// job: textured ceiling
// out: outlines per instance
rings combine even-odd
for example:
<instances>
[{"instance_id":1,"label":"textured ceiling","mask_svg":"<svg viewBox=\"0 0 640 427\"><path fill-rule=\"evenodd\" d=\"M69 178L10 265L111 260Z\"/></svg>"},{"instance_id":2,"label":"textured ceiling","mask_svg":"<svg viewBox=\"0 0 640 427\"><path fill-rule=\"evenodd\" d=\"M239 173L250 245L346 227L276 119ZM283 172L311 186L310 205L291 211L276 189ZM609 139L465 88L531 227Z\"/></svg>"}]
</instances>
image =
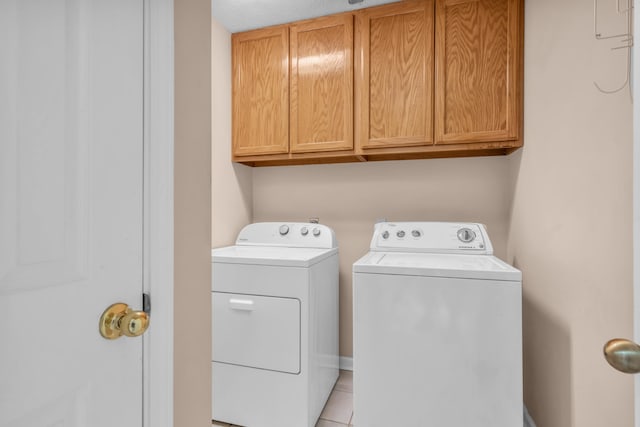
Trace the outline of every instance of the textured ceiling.
<instances>
[{"instance_id":1,"label":"textured ceiling","mask_svg":"<svg viewBox=\"0 0 640 427\"><path fill-rule=\"evenodd\" d=\"M346 0L212 0L212 13L214 18L228 30L233 33L252 29L304 19L327 15L340 12L358 9L386 3L390 3L399 0L366 0L352 5Z\"/></svg>"}]
</instances>

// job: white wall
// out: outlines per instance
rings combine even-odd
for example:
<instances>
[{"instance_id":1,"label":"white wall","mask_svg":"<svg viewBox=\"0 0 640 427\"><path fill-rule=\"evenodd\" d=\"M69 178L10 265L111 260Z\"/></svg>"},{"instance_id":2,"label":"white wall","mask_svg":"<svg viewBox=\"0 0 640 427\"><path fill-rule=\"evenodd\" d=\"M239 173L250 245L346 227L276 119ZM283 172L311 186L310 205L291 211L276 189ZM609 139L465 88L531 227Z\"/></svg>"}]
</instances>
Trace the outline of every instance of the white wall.
<instances>
[{"instance_id":1,"label":"white wall","mask_svg":"<svg viewBox=\"0 0 640 427\"><path fill-rule=\"evenodd\" d=\"M614 95L602 95L593 86L593 79L610 88L624 80L624 51L609 51L610 43L596 41L593 34L593 5L591 1L572 0L532 0L525 4L525 146L509 158L511 171L510 184L514 186L507 259L524 272L524 354L525 400L536 422L542 427L633 426L633 377L616 372L608 366L602 355L602 346L610 337L632 337L632 146L631 105L627 91ZM611 16L616 2L601 0L604 29L623 29L624 24Z\"/></svg>"}]
</instances>

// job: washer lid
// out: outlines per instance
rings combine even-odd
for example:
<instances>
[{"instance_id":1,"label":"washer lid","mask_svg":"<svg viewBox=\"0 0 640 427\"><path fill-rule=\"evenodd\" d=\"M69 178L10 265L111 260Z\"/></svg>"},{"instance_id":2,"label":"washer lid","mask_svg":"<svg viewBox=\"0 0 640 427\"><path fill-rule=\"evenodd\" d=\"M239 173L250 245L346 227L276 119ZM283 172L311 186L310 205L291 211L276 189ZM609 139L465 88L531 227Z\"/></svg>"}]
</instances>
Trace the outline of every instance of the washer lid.
<instances>
[{"instance_id":1,"label":"washer lid","mask_svg":"<svg viewBox=\"0 0 640 427\"><path fill-rule=\"evenodd\" d=\"M301 248L261 246L231 246L227 247L212 249L212 263L221 263L263 265L297 267L308 267L317 263L337 253L337 248L326 249L314 248Z\"/></svg>"},{"instance_id":2,"label":"washer lid","mask_svg":"<svg viewBox=\"0 0 640 427\"><path fill-rule=\"evenodd\" d=\"M459 278L511 281L521 281L522 276L520 271L492 255L471 255L449 254L417 253L387 252L370 252L353 264L353 273L365 273L395 275Z\"/></svg>"}]
</instances>

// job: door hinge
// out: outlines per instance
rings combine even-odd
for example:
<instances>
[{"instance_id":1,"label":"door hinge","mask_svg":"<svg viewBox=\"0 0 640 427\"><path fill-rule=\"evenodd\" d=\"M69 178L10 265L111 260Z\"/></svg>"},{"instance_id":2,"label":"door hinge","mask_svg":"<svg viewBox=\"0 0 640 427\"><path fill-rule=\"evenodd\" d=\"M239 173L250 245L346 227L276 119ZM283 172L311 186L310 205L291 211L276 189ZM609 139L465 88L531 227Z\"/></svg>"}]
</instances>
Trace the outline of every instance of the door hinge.
<instances>
[{"instance_id":1,"label":"door hinge","mask_svg":"<svg viewBox=\"0 0 640 427\"><path fill-rule=\"evenodd\" d=\"M149 294L147 293L143 293L142 296L142 308L145 313L150 314L151 310L151 299Z\"/></svg>"}]
</instances>

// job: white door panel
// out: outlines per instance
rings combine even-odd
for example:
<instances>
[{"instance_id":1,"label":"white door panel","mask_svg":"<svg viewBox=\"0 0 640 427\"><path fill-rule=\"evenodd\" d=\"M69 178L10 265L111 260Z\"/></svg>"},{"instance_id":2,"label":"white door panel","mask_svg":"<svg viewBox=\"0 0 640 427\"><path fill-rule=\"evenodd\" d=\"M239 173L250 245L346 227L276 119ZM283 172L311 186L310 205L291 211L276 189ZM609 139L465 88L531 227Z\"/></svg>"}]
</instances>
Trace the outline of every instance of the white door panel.
<instances>
[{"instance_id":1,"label":"white door panel","mask_svg":"<svg viewBox=\"0 0 640 427\"><path fill-rule=\"evenodd\" d=\"M143 271L143 0L0 0L0 183L0 312L4 315L0 327L0 426L75 427L142 426L142 338L129 338L107 341L98 334L98 320L104 308L119 300L140 309Z\"/></svg>"},{"instance_id":2,"label":"white door panel","mask_svg":"<svg viewBox=\"0 0 640 427\"><path fill-rule=\"evenodd\" d=\"M72 17L65 9L65 2L59 1L48 2L2 2L1 26L10 32L3 38L2 89L2 108L0 132L2 144L0 191L3 197L0 205L2 234L3 238L0 242L0 288L5 291L14 288L24 289L29 287L48 286L55 282L61 283L86 276L83 256L86 252L86 231L82 237L82 220L86 221L86 208L82 211L82 202L86 200L86 170L79 166L86 165L86 147L78 142L87 139L89 119L87 108L88 86L87 67L79 67L80 61L88 59L87 50L77 46L67 46L67 33L73 34L73 39L86 40L86 29L81 28L80 10Z\"/></svg>"}]
</instances>

